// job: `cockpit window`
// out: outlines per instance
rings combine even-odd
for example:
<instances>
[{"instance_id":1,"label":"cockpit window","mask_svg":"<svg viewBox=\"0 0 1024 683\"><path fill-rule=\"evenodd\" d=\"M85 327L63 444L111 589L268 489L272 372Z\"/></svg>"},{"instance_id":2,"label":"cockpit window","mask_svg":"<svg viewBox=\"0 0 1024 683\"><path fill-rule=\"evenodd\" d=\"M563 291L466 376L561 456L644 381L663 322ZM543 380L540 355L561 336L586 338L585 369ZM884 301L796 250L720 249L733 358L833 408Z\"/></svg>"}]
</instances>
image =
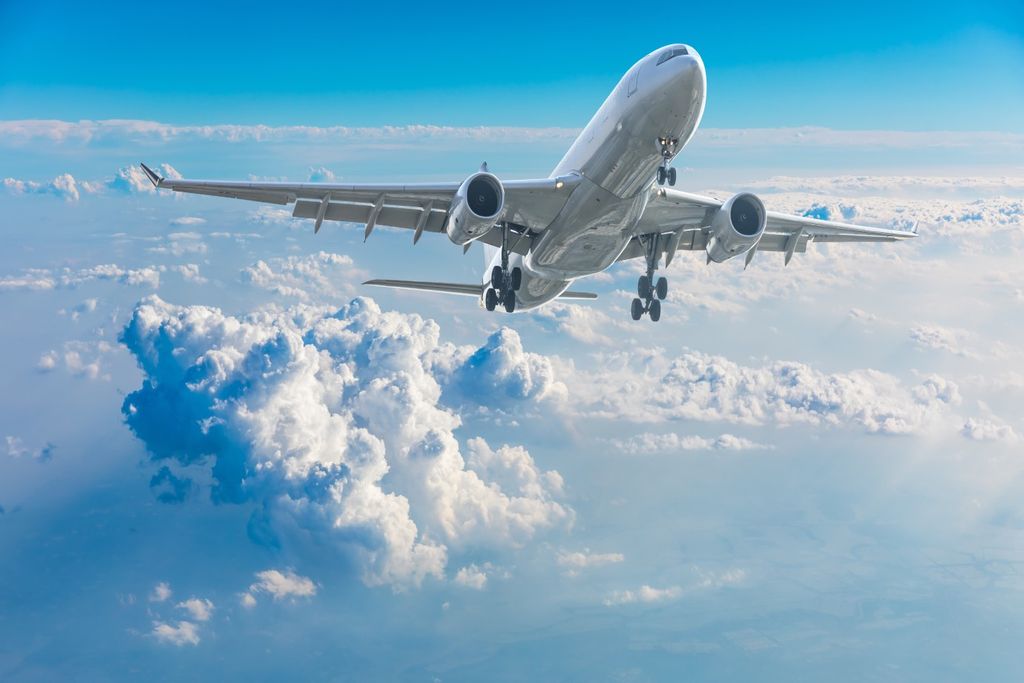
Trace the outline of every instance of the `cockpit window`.
<instances>
[{"instance_id":1,"label":"cockpit window","mask_svg":"<svg viewBox=\"0 0 1024 683\"><path fill-rule=\"evenodd\" d=\"M684 47L680 48L675 48L665 51L659 58L657 65L659 65L675 57L683 55L688 55L688 50Z\"/></svg>"}]
</instances>

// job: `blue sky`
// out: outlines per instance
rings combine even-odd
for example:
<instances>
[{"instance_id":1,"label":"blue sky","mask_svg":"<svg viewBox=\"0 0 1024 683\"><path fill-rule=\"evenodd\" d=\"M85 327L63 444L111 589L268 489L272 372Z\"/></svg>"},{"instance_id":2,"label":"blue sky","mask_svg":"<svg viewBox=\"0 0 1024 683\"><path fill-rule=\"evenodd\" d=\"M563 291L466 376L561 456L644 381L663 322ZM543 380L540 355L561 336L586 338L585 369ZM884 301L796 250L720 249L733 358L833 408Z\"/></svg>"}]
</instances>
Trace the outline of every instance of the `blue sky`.
<instances>
[{"instance_id":1,"label":"blue sky","mask_svg":"<svg viewBox=\"0 0 1024 683\"><path fill-rule=\"evenodd\" d=\"M208 122L366 125L441 122L452 125L582 125L628 65L657 46L673 42L692 43L706 59L712 96L705 119L708 126L749 127L811 124L847 128L909 128L931 130L1023 130L1021 121L1024 12L1018 2L862 3L855 5L733 3L726 12L712 4L690 4L654 21L652 12L614 6L537 3L454 6L442 11L431 5L395 6L382 15L371 3L309 3L293 17L273 3L177 3L172 13L159 4L106 4L103 12L82 3L6 3L0 11L0 107L9 117L96 118L147 118L185 123Z\"/></svg>"},{"instance_id":2,"label":"blue sky","mask_svg":"<svg viewBox=\"0 0 1024 683\"><path fill-rule=\"evenodd\" d=\"M85 6L0 5L0 378L0 680L174 680L209 677L332 680L757 680L1016 681L1024 674L1016 640L1024 625L1024 465L1024 328L1023 16L1017 4L700 7L638 12L595 6L405 8L307 7L293 19L281 7ZM624 69L654 47L679 40L698 46L711 83L705 125L677 161L683 189L720 195L753 190L770 209L898 227L917 221L921 237L904 245L816 245L785 268L775 254L708 267L699 253L676 256L662 322L631 323L627 313L639 267L627 262L585 283L600 299L510 316L485 314L471 299L364 289L368 276L477 281L481 258L432 235L413 248L408 232L381 228L363 245L361 225L326 224L320 234L275 206L155 193L134 164L140 160L194 177L456 180L486 160L501 177L545 176Z\"/></svg>"}]
</instances>

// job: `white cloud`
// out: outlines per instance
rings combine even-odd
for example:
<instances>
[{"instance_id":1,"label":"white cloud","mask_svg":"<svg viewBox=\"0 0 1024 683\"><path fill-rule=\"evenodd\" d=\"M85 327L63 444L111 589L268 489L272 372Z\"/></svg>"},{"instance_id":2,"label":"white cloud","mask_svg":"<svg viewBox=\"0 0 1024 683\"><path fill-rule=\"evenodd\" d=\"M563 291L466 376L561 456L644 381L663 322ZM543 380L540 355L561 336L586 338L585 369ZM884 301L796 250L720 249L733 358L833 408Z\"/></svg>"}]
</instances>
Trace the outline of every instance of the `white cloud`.
<instances>
[{"instance_id":1,"label":"white cloud","mask_svg":"<svg viewBox=\"0 0 1024 683\"><path fill-rule=\"evenodd\" d=\"M486 586L488 575L486 569L472 564L458 570L453 580L458 585L478 590L482 590Z\"/></svg>"},{"instance_id":2,"label":"white cloud","mask_svg":"<svg viewBox=\"0 0 1024 683\"><path fill-rule=\"evenodd\" d=\"M248 609L254 608L257 604L257 600L250 592L246 592L241 594L239 599L242 606Z\"/></svg>"},{"instance_id":3,"label":"white cloud","mask_svg":"<svg viewBox=\"0 0 1024 683\"><path fill-rule=\"evenodd\" d=\"M176 226L189 226L202 225L207 221L204 218L195 216L183 216L171 220L169 224Z\"/></svg>"},{"instance_id":4,"label":"white cloud","mask_svg":"<svg viewBox=\"0 0 1024 683\"><path fill-rule=\"evenodd\" d=\"M451 387L460 402L491 399L496 385L506 384L506 406L550 391L549 380L523 375L524 370L543 376L551 371L523 351L518 337L510 331L494 335L482 349L465 349L439 343L438 325L417 316L382 312L372 300L358 298L334 314L302 305L289 311L269 308L239 319L202 306L177 307L150 296L137 307L121 338L139 362L147 384L125 399L125 420L155 456L213 468L215 500L231 502L253 497L263 501L264 518L259 531L271 537L288 520L353 553L363 568L367 584L416 585L428 576L442 578L449 547L517 547L541 530L571 523L572 511L557 500L564 486L558 472L540 470L525 449L509 446L493 449L482 440L470 439L465 458L454 433L461 419L440 401ZM236 466L216 467L220 458L232 458ZM217 457L200 460L205 452Z\"/></svg>"},{"instance_id":5,"label":"white cloud","mask_svg":"<svg viewBox=\"0 0 1024 683\"><path fill-rule=\"evenodd\" d=\"M149 266L138 268L126 268L113 264L103 264L81 269L27 269L19 276L0 277L0 290L46 291L58 288L74 288L93 281L109 281L130 286L148 286L155 289L160 285L160 274L165 268L161 266Z\"/></svg>"},{"instance_id":6,"label":"white cloud","mask_svg":"<svg viewBox=\"0 0 1024 683\"><path fill-rule=\"evenodd\" d=\"M622 553L593 553L587 548L581 551L560 551L557 556L557 564L562 567L566 576L577 576L585 569L623 562L625 558Z\"/></svg>"},{"instance_id":7,"label":"white cloud","mask_svg":"<svg viewBox=\"0 0 1024 683\"><path fill-rule=\"evenodd\" d=\"M428 139L453 140L499 140L511 142L549 139L570 141L579 132L575 128L460 127L425 125L362 127L333 126L329 127L245 125L232 124L187 126L140 120L61 121L60 120L0 120L0 141L9 144L18 144L33 140L46 141L57 144L70 143L84 144L118 140L167 142L176 139L229 142L310 141L318 143L353 141L387 141Z\"/></svg>"},{"instance_id":8,"label":"white cloud","mask_svg":"<svg viewBox=\"0 0 1024 683\"><path fill-rule=\"evenodd\" d=\"M149 600L152 602L163 602L169 599L172 594L171 588L167 582L161 582L155 585L149 596Z\"/></svg>"},{"instance_id":9,"label":"white cloud","mask_svg":"<svg viewBox=\"0 0 1024 683\"><path fill-rule=\"evenodd\" d=\"M976 357L975 353L966 347L965 342L969 335L966 331L942 327L937 325L919 324L910 329L910 339L919 347L930 349L947 351L954 354L967 357Z\"/></svg>"},{"instance_id":10,"label":"white cloud","mask_svg":"<svg viewBox=\"0 0 1024 683\"><path fill-rule=\"evenodd\" d=\"M180 647L186 645L198 645L200 641L199 630L196 624L188 621L179 621L175 626L161 621L154 621L151 635L161 642Z\"/></svg>"},{"instance_id":11,"label":"white cloud","mask_svg":"<svg viewBox=\"0 0 1024 683\"><path fill-rule=\"evenodd\" d=\"M19 437L9 435L5 437L8 455L14 458L20 458L24 457L43 462L50 460L56 447L52 444L48 443L44 446L39 448L30 448L25 446L23 440Z\"/></svg>"},{"instance_id":12,"label":"white cloud","mask_svg":"<svg viewBox=\"0 0 1024 683\"><path fill-rule=\"evenodd\" d=\"M78 201L80 197L78 184L74 177L67 172L58 176L51 181L44 183L7 178L3 179L3 186L10 192L14 194L47 194L54 195L69 201Z\"/></svg>"},{"instance_id":13,"label":"white cloud","mask_svg":"<svg viewBox=\"0 0 1024 683\"><path fill-rule=\"evenodd\" d=\"M211 600L198 598L194 596L182 602L180 602L175 606L186 611L187 611L192 619L199 622L205 622L209 620L215 608Z\"/></svg>"},{"instance_id":14,"label":"white cloud","mask_svg":"<svg viewBox=\"0 0 1024 683\"><path fill-rule=\"evenodd\" d=\"M43 353L40 358L35 367L42 372L48 372L56 369L59 360L59 356L56 351L51 350Z\"/></svg>"},{"instance_id":15,"label":"white cloud","mask_svg":"<svg viewBox=\"0 0 1024 683\"><path fill-rule=\"evenodd\" d=\"M196 264L181 264L176 266L172 266L171 269L179 273L183 279L189 282L193 282L199 284L205 284L208 280L200 274L199 266Z\"/></svg>"},{"instance_id":16,"label":"white cloud","mask_svg":"<svg viewBox=\"0 0 1024 683\"><path fill-rule=\"evenodd\" d=\"M269 569L256 573L257 581L251 585L248 592L243 594L242 602L245 607L255 605L255 594L264 593L270 596L276 601L288 598L311 597L315 596L317 592L317 586L311 579L298 575L292 569L287 569L283 572L275 569Z\"/></svg>"},{"instance_id":17,"label":"white cloud","mask_svg":"<svg viewBox=\"0 0 1024 683\"><path fill-rule=\"evenodd\" d=\"M771 447L740 437L729 434L723 434L715 439L692 435L682 436L676 433L657 434L653 433L643 433L624 440L616 439L611 441L612 445L623 453L631 455L678 451L701 450L755 450L770 449Z\"/></svg>"},{"instance_id":18,"label":"white cloud","mask_svg":"<svg viewBox=\"0 0 1024 683\"><path fill-rule=\"evenodd\" d=\"M824 373L800 362L774 361L760 367L743 366L725 358L694 351L683 351L668 362L657 357L640 363L632 354L624 358L619 354L608 355L601 367L591 373L577 373L574 398L584 404L578 408L593 416L623 417L639 422L678 420L722 421L752 425L797 423L858 426L871 433L900 434L923 432L942 424L950 406L960 402L957 385L938 376L928 376L917 387L908 387L893 376L874 370L859 370L843 373ZM659 387L657 392L648 391L651 386Z\"/></svg>"},{"instance_id":19,"label":"white cloud","mask_svg":"<svg viewBox=\"0 0 1024 683\"><path fill-rule=\"evenodd\" d=\"M334 183L338 181L337 176L328 168L321 166L316 168L311 168L307 181L307 182L320 183Z\"/></svg>"},{"instance_id":20,"label":"white cloud","mask_svg":"<svg viewBox=\"0 0 1024 683\"><path fill-rule=\"evenodd\" d=\"M321 251L307 256L292 256L259 261L242 270L242 280L253 285L273 292L281 296L294 298L304 301L317 298L333 298L342 292L353 293L352 278L362 272L355 269L353 261L349 256Z\"/></svg>"},{"instance_id":21,"label":"white cloud","mask_svg":"<svg viewBox=\"0 0 1024 683\"><path fill-rule=\"evenodd\" d=\"M961 430L961 434L967 438L978 441L997 441L1011 444L1019 442L1020 437L1010 425L990 420L970 418L966 420Z\"/></svg>"},{"instance_id":22,"label":"white cloud","mask_svg":"<svg viewBox=\"0 0 1024 683\"><path fill-rule=\"evenodd\" d=\"M708 590L712 590L742 583L746 580L746 572L741 569L729 569L722 572L714 572L706 571L694 567L695 580L685 588L675 585L664 588L656 588L646 584L635 590L614 591L605 598L604 602L605 606L614 606L637 603L657 603L675 600L685 595Z\"/></svg>"},{"instance_id":23,"label":"white cloud","mask_svg":"<svg viewBox=\"0 0 1024 683\"><path fill-rule=\"evenodd\" d=\"M566 304L555 301L531 312L533 317L546 327L588 344L612 344L613 340L608 333L626 329L626 325L621 321L614 319L602 311L586 304ZM583 282L588 283L593 281L589 278ZM586 288L585 283L580 289Z\"/></svg>"},{"instance_id":24,"label":"white cloud","mask_svg":"<svg viewBox=\"0 0 1024 683\"><path fill-rule=\"evenodd\" d=\"M682 589L678 586L671 586L663 588L656 588L645 584L634 590L615 591L609 594L603 603L608 606L613 606L636 603L655 603L669 601L677 599L682 595Z\"/></svg>"}]
</instances>

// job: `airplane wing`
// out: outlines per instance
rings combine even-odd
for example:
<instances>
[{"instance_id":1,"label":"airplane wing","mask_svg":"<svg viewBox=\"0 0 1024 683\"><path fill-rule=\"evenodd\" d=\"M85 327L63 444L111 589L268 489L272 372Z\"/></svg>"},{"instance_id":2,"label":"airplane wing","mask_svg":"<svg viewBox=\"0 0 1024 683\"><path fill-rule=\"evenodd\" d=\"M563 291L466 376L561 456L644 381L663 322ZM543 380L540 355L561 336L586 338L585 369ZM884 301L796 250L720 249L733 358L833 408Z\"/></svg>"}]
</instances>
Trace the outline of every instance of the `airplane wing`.
<instances>
[{"instance_id":1,"label":"airplane wing","mask_svg":"<svg viewBox=\"0 0 1024 683\"><path fill-rule=\"evenodd\" d=\"M702 250L706 248L712 218L724 202L714 198L684 192L670 188L659 187L654 190L637 228L637 235L668 234L673 238L663 240L661 251L666 253L668 262L676 250ZM906 230L863 226L768 211L765 232L755 249L748 253L748 263L754 251L785 252L787 265L794 253L806 252L808 242L891 242L916 237L916 229ZM643 257L645 252L642 244L635 236L618 260Z\"/></svg>"},{"instance_id":2,"label":"airplane wing","mask_svg":"<svg viewBox=\"0 0 1024 683\"><path fill-rule=\"evenodd\" d=\"M444 232L450 204L462 182L411 184L356 184L216 181L163 178L144 164L139 164L156 188L188 193L233 198L282 205L294 204L292 216L314 219L314 232L318 232L324 220L365 223L364 238L369 236L376 224L414 230L414 244L424 232ZM526 231L538 232L547 228L561 210L580 178L574 174L557 178L501 181L505 191L505 209L502 219ZM481 242L499 246L501 237L497 230L479 238ZM513 240L512 251L527 254L530 244L528 240Z\"/></svg>"}]
</instances>

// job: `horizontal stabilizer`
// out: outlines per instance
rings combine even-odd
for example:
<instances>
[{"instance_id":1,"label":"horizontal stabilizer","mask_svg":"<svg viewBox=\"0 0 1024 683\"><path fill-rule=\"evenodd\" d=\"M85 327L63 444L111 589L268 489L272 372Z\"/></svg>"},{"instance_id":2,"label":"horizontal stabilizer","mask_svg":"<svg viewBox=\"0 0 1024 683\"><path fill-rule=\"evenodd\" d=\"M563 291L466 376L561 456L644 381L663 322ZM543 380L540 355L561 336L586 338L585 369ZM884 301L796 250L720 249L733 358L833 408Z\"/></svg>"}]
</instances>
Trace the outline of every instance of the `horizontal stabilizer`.
<instances>
[{"instance_id":1,"label":"horizontal stabilizer","mask_svg":"<svg viewBox=\"0 0 1024 683\"><path fill-rule=\"evenodd\" d=\"M471 285L467 284L433 282L384 279L375 279L362 283L368 285L439 292L480 297L484 288L482 284Z\"/></svg>"},{"instance_id":2,"label":"horizontal stabilizer","mask_svg":"<svg viewBox=\"0 0 1024 683\"><path fill-rule=\"evenodd\" d=\"M398 280L388 279L375 279L362 283L367 285L406 289L419 290L480 297L484 290L484 285L480 284L473 285L467 284ZM596 299L597 295L589 292L565 291L558 297L572 299Z\"/></svg>"}]
</instances>

